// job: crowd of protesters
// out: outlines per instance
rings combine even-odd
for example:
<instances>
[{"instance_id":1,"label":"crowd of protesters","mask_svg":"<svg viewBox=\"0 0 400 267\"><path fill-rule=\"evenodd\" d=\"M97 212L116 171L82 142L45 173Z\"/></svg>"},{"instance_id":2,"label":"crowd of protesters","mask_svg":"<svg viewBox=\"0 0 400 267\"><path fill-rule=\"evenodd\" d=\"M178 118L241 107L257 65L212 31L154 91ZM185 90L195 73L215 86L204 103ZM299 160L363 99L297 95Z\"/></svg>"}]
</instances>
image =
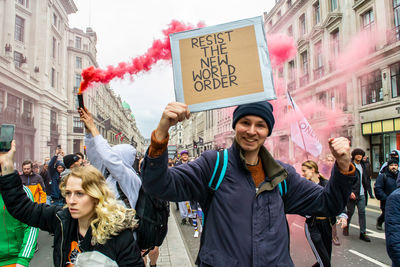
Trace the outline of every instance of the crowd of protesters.
<instances>
[{"instance_id":1,"label":"crowd of protesters","mask_svg":"<svg viewBox=\"0 0 400 267\"><path fill-rule=\"evenodd\" d=\"M319 162L308 160L301 163L303 179L292 166L273 158L263 145L273 129L275 121L272 107L267 101L237 106L233 114L233 127L235 134L234 145L220 153L216 151L206 151L201 156L191 160L187 150L180 151L178 159L167 158L168 128L190 116L187 106L181 103L170 103L165 109L157 127L152 133L150 146L144 158L138 163L135 147L127 144L111 146L100 134L89 111L85 109L79 109L79 115L86 128L85 142L87 154L78 153L66 155L61 147L57 147L53 154L41 163L27 159L18 172L14 168L15 140L9 152L0 154L1 175L0 180L0 203L7 208L2 210L6 234L9 228L16 232L16 237L0 236L0 266L28 266L37 246L38 229L51 233L54 237L53 259L55 266L85 266L92 263L101 266L145 266L148 257L152 267L156 266L160 248L155 246L145 253L137 244L135 209L141 187L155 197L177 203L181 216L181 223L193 225L193 238L200 238L200 249L196 262L200 267L217 266L293 266L289 251L289 231L285 214L298 214L305 217L305 234L318 262L312 266L331 266L332 244L340 245L336 224L341 224L344 237L350 234L349 227L354 211L357 206L361 241L372 242L366 233L366 222L365 209L368 203L368 196L380 200L382 213L377 219L376 228L386 232L387 251L395 266L400 266L400 208L399 151L393 150L388 161L383 165L374 185L374 196L371 184L372 173L369 161L362 149L356 148L351 151L349 141L342 137L330 139L328 143L331 153ZM6 243L16 248L6 253L3 248ZM225 159L227 163L222 166L219 162Z\"/></svg>"}]
</instances>

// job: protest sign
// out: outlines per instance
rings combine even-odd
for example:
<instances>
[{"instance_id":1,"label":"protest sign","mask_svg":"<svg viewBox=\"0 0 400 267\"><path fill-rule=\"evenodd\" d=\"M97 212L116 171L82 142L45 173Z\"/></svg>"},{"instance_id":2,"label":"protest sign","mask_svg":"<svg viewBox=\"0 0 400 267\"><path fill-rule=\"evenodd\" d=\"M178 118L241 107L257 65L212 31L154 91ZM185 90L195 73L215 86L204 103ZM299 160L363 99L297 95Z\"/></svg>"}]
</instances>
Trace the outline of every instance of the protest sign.
<instances>
[{"instance_id":1,"label":"protest sign","mask_svg":"<svg viewBox=\"0 0 400 267\"><path fill-rule=\"evenodd\" d=\"M264 100L275 99L276 97L273 85L272 74L263 25L262 16L233 22L199 29L176 33L170 35L176 101L188 104L190 110L194 112L254 102Z\"/></svg>"}]
</instances>

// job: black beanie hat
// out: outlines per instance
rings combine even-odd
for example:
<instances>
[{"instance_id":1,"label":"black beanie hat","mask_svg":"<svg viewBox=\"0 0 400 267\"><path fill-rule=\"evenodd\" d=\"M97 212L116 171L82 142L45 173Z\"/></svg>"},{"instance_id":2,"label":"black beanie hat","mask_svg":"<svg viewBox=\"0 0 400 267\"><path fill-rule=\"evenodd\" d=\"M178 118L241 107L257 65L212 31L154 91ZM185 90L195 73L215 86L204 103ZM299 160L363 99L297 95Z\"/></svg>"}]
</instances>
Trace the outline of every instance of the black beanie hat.
<instances>
[{"instance_id":1,"label":"black beanie hat","mask_svg":"<svg viewBox=\"0 0 400 267\"><path fill-rule=\"evenodd\" d=\"M273 114L273 108L271 104L269 102L265 101L259 101L261 102L257 102L248 104L240 105L234 110L233 115L233 121L232 126L235 130L235 126L238 120L243 117L249 115L253 115L258 116L265 120L268 126L269 130L269 132L268 136L270 136L275 122Z\"/></svg>"},{"instance_id":2,"label":"black beanie hat","mask_svg":"<svg viewBox=\"0 0 400 267\"><path fill-rule=\"evenodd\" d=\"M72 165L80 159L77 155L73 154L68 154L70 155L67 155L63 157L63 161L65 165L65 166L68 170L71 166Z\"/></svg>"},{"instance_id":3,"label":"black beanie hat","mask_svg":"<svg viewBox=\"0 0 400 267\"><path fill-rule=\"evenodd\" d=\"M392 164L397 164L398 166L399 162L397 158L391 158L388 162L388 166L390 166Z\"/></svg>"}]
</instances>

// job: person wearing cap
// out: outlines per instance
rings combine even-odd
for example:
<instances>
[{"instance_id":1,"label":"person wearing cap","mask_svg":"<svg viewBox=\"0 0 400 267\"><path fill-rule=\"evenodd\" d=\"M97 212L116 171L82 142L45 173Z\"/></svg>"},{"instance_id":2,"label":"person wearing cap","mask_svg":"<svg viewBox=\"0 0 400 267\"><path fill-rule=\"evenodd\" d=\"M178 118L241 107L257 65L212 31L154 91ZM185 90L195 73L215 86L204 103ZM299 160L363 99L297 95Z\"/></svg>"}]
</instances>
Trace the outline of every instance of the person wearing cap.
<instances>
[{"instance_id":1,"label":"person wearing cap","mask_svg":"<svg viewBox=\"0 0 400 267\"><path fill-rule=\"evenodd\" d=\"M300 177L292 166L276 160L263 145L267 137L271 135L275 121L271 104L265 101L237 106L233 114L234 142L228 150L228 164L224 178L210 203L208 184L216 165L217 151L206 151L194 161L172 168L168 168L168 157L167 146L169 138L168 131L170 127L188 118L190 113L186 104L176 102L168 104L163 113L156 129L152 132L150 145L143 164L143 185L147 192L157 197L172 201L193 200L199 202L205 215L205 220L197 263L199 267L212 266L216 267L229 266L294 266L289 251L289 233L285 213L315 216L336 216L342 211L350 194L354 178L355 167L350 161L350 153L349 141L342 137L329 139L329 147L336 160L330 179L325 189ZM282 197L278 185L286 181L287 193Z\"/></svg>"},{"instance_id":2,"label":"person wearing cap","mask_svg":"<svg viewBox=\"0 0 400 267\"><path fill-rule=\"evenodd\" d=\"M187 150L182 150L180 153L180 160L174 165L177 166L178 166L182 164L190 162L189 161L189 154Z\"/></svg>"},{"instance_id":3,"label":"person wearing cap","mask_svg":"<svg viewBox=\"0 0 400 267\"><path fill-rule=\"evenodd\" d=\"M379 174L376 180L374 187L375 194L378 200L380 200L380 208L382 212L380 216L377 219L376 227L378 230L382 230L382 225L385 220L385 211L386 201L388 197L397 187L396 181L398 176L399 170L398 172L398 167L399 161L395 158L391 158L387 163L387 167L384 172Z\"/></svg>"},{"instance_id":4,"label":"person wearing cap","mask_svg":"<svg viewBox=\"0 0 400 267\"><path fill-rule=\"evenodd\" d=\"M392 159L397 159L399 161L400 150L397 150L396 149L392 150L389 154L389 160ZM381 167L379 173L385 172L387 168L387 165L388 161L386 161Z\"/></svg>"},{"instance_id":5,"label":"person wearing cap","mask_svg":"<svg viewBox=\"0 0 400 267\"><path fill-rule=\"evenodd\" d=\"M368 184L368 180L366 176L365 166L362 160L365 155L365 151L359 148L355 148L351 154L352 158L352 162L356 168L356 178L352 186L352 191L349 199L347 205L347 210L348 220L347 227L343 228L343 236L349 236L349 229L350 223L356 207L357 205L359 223L360 229L360 234L359 239L367 242L371 242L370 238L366 234L366 217L365 208L367 204L368 197L367 188Z\"/></svg>"},{"instance_id":6,"label":"person wearing cap","mask_svg":"<svg viewBox=\"0 0 400 267\"><path fill-rule=\"evenodd\" d=\"M65 166L63 162L59 160L58 159L59 156L63 155L63 152L61 148L57 148L55 154L51 159L49 163L48 169L50 177L51 177L51 204L54 205L59 206L63 206L64 204L64 198L63 198L60 190L59 185L61 182L62 178L61 174L65 171Z\"/></svg>"},{"instance_id":7,"label":"person wearing cap","mask_svg":"<svg viewBox=\"0 0 400 267\"><path fill-rule=\"evenodd\" d=\"M65 169L61 174L61 179L71 173L71 170L72 168L82 166L82 163L83 161L81 157L75 154L69 154L63 157L63 159Z\"/></svg>"}]
</instances>

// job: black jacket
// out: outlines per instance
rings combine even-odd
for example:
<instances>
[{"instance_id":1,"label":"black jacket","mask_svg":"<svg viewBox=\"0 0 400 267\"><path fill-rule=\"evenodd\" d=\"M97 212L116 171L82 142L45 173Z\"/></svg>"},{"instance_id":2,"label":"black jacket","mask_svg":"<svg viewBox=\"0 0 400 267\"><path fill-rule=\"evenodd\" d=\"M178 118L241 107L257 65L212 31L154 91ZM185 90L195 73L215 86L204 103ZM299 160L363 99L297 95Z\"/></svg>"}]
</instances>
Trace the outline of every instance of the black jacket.
<instances>
[{"instance_id":1,"label":"black jacket","mask_svg":"<svg viewBox=\"0 0 400 267\"><path fill-rule=\"evenodd\" d=\"M70 244L77 235L78 220L72 218L68 209L55 206L49 206L45 204L38 204L29 200L22 187L21 180L16 172L14 173L0 177L0 186L2 195L8 211L15 218L26 224L54 234L54 243L53 258L54 266L58 266L62 267L66 266L67 258L70 251ZM114 236L103 245L98 244L93 246L89 243L92 237L90 227L81 244L82 251L97 251L116 261L119 266L137 266L143 267L144 265L139 249L134 239L132 231L127 229L121 232L118 236Z\"/></svg>"},{"instance_id":2,"label":"black jacket","mask_svg":"<svg viewBox=\"0 0 400 267\"><path fill-rule=\"evenodd\" d=\"M363 161L361 161L360 164L361 165L363 170L362 179L360 179L360 175L361 175L358 169L356 167L356 178L352 186L352 192L356 195L357 199L359 198L360 194L360 180L362 180L363 190L364 188L364 194L366 202L367 204L368 195L367 191L368 187L369 180L368 180L366 175L367 173L365 165ZM355 162L353 160L352 163L356 166Z\"/></svg>"}]
</instances>

